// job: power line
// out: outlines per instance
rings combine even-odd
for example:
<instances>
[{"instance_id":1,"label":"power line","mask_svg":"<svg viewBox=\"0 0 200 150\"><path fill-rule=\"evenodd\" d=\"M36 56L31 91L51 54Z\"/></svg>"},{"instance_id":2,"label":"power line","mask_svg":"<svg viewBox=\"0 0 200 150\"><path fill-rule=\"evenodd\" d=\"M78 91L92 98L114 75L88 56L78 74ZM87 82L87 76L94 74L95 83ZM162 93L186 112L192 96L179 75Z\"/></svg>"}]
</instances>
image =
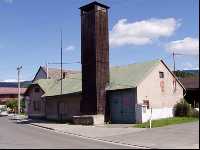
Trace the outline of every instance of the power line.
<instances>
[{"instance_id":1,"label":"power line","mask_svg":"<svg viewBox=\"0 0 200 150\"><path fill-rule=\"evenodd\" d=\"M69 62L61 63L64 64L73 64L77 63L80 64L82 62L78 61L76 62ZM48 62L48 64L53 64L58 65L56 64L61 64L60 62Z\"/></svg>"}]
</instances>

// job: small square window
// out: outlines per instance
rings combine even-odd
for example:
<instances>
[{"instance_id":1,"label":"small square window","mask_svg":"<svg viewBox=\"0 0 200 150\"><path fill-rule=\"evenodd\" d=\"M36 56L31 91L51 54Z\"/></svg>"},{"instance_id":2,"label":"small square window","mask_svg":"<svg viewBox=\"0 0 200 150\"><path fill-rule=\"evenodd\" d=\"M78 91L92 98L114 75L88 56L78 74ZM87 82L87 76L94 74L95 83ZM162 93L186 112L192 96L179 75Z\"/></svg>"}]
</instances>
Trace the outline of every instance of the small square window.
<instances>
[{"instance_id":1,"label":"small square window","mask_svg":"<svg viewBox=\"0 0 200 150\"><path fill-rule=\"evenodd\" d=\"M164 78L164 72L159 72L159 76L160 78Z\"/></svg>"}]
</instances>

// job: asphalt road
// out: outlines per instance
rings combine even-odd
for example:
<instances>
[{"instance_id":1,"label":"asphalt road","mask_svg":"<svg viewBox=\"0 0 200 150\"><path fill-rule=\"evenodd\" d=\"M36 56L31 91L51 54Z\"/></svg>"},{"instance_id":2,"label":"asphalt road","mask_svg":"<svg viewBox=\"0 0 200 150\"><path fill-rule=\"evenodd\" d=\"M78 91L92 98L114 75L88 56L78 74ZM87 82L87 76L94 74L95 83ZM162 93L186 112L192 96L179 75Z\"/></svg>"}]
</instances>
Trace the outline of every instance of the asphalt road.
<instances>
[{"instance_id":1,"label":"asphalt road","mask_svg":"<svg viewBox=\"0 0 200 150\"><path fill-rule=\"evenodd\" d=\"M107 140L118 141L125 143L134 143L134 145L140 145L153 148L166 149L199 149L199 120L195 122L185 123L181 124L171 125L163 127L154 128L145 130L140 132L137 132L133 134L129 134L121 135L116 136L106 137Z\"/></svg>"},{"instance_id":2,"label":"asphalt road","mask_svg":"<svg viewBox=\"0 0 200 150\"><path fill-rule=\"evenodd\" d=\"M27 124L20 124L15 121L11 120L10 120L6 117L0 117L0 149L26 149L24 148L31 149L36 148L36 149L40 148L57 149L91 149L95 149L99 148L104 149L119 149L132 148L130 147L129 147L108 143L86 139L84 139L68 135L57 133L52 131L46 130L31 126Z\"/></svg>"}]
</instances>

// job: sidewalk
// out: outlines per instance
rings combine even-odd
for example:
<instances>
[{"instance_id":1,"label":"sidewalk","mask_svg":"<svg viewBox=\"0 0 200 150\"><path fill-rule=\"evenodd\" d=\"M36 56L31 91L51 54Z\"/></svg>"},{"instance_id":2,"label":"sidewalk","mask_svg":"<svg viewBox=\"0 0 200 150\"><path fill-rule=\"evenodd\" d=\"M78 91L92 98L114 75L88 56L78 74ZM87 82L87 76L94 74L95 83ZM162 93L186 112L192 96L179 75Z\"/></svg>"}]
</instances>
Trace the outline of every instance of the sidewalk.
<instances>
[{"instance_id":1,"label":"sidewalk","mask_svg":"<svg viewBox=\"0 0 200 150\"><path fill-rule=\"evenodd\" d=\"M104 126L92 126L74 125L65 124L53 123L39 122L34 122L30 124L36 126L37 126L53 130L60 132L62 132L70 134L77 135L90 138L103 138L112 136L116 136L120 135L133 133L140 132L145 130L147 129L129 127L106 127L106 125Z\"/></svg>"}]
</instances>

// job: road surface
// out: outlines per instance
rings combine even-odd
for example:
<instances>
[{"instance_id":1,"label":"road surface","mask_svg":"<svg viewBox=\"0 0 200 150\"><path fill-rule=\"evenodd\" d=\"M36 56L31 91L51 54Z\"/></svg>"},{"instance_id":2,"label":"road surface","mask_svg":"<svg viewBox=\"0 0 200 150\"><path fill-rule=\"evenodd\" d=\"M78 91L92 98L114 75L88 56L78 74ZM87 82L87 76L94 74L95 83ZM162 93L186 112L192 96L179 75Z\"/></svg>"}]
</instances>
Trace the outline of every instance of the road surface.
<instances>
[{"instance_id":1,"label":"road surface","mask_svg":"<svg viewBox=\"0 0 200 150\"><path fill-rule=\"evenodd\" d=\"M97 141L86 139L81 138L69 135L62 134L60 133L55 133L57 132L42 129L26 124L22 124L15 122L17 121L10 120L6 117L0 117L0 149L9 149L13 148L15 149L24 148L22 149L30 148L45 148L52 149L57 148L64 149L90 149L94 148L95 149L99 148L104 149L120 149L131 148L131 147L102 142L101 141Z\"/></svg>"}]
</instances>

